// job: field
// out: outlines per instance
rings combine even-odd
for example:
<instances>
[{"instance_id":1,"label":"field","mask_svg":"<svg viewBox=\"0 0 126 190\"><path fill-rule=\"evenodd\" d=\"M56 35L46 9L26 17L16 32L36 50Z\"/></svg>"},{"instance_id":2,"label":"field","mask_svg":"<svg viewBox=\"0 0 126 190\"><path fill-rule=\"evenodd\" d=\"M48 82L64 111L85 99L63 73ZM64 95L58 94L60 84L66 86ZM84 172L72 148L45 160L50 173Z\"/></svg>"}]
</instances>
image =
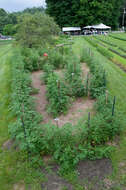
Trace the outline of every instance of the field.
<instances>
[{"instance_id":1,"label":"field","mask_svg":"<svg viewBox=\"0 0 126 190\"><path fill-rule=\"evenodd\" d=\"M0 61L1 69L0 73L1 79L0 94L1 104L0 113L2 116L0 120L0 142L1 146L0 153L0 158L2 161L0 164L0 182L1 190L11 189L18 190L37 190L41 189L56 190L87 190L105 189L124 190L126 185L126 162L125 158L126 150L125 124L126 102L126 34L112 34L108 36L103 36L63 38L57 39L57 44L65 43L64 47L56 46L51 50L46 49L37 51L37 50L22 49L9 42L0 42ZM15 140L16 144L12 141L8 140L11 136ZM48 57L42 57L46 51Z\"/></svg>"}]
</instances>

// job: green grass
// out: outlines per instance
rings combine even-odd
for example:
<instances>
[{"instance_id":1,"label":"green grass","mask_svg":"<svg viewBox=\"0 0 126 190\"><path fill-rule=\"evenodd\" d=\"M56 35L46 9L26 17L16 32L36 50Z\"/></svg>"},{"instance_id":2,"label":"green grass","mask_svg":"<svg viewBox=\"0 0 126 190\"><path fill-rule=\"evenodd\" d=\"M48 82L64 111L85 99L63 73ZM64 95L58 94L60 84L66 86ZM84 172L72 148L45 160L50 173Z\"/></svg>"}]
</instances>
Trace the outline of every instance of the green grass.
<instances>
[{"instance_id":1,"label":"green grass","mask_svg":"<svg viewBox=\"0 0 126 190\"><path fill-rule=\"evenodd\" d=\"M116 109L120 110L120 111L124 112L124 116L125 118L126 110L126 73L125 73L117 66L112 62L102 55L83 38L85 37L75 38L75 43L73 47L74 52L79 55L80 55L84 45L85 46L86 46L88 50L89 48L93 51L94 55L94 59L95 59L101 63L101 67L104 67L106 71L107 75L108 82L107 86L110 93L114 96L116 96ZM122 161L126 167L126 128L120 138L120 146L112 155L112 161L114 169L114 178L115 180L120 182L120 184L125 184L126 182L126 168L124 172L121 175L122 171L119 165Z\"/></svg>"},{"instance_id":2,"label":"green grass","mask_svg":"<svg viewBox=\"0 0 126 190\"><path fill-rule=\"evenodd\" d=\"M4 142L6 142L9 138L8 130L8 126L10 122L13 118L11 112L8 108L10 100L11 90L11 69L12 65L15 60L13 56L13 48L11 44L12 43L0 43L0 95L0 190L13 190L14 188L14 184L23 184L28 190L28 184L32 185L31 186L31 190L37 190L41 189L40 185L40 181L44 180L44 178L42 174L39 170L34 169L34 167L30 165L27 161L25 157L26 153L21 152L13 149L11 150L3 150L2 146ZM19 186L18 188L20 188L20 185Z\"/></svg>"}]
</instances>

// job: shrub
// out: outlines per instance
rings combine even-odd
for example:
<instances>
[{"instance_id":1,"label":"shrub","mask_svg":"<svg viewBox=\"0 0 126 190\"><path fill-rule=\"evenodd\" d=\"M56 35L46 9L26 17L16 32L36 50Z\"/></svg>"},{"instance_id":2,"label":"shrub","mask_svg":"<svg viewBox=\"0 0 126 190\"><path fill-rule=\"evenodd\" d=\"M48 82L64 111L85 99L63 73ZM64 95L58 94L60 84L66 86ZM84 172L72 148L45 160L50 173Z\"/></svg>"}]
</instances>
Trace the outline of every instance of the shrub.
<instances>
[{"instance_id":1,"label":"shrub","mask_svg":"<svg viewBox=\"0 0 126 190\"><path fill-rule=\"evenodd\" d=\"M69 91L69 95L77 97L80 97L85 95L85 90L84 85L82 79L82 74L80 64L77 59L73 60L75 61L71 60L70 61L66 66L65 71L65 79L68 84Z\"/></svg>"},{"instance_id":2,"label":"shrub","mask_svg":"<svg viewBox=\"0 0 126 190\"><path fill-rule=\"evenodd\" d=\"M83 47L83 49L81 55L81 59L87 63L90 68L91 75L90 82L90 96L93 98L95 98L101 95L102 94L104 94L106 90L106 83L107 83L105 71L101 67L100 63L96 61L95 56L91 57L88 52L86 47Z\"/></svg>"},{"instance_id":3,"label":"shrub","mask_svg":"<svg viewBox=\"0 0 126 190\"><path fill-rule=\"evenodd\" d=\"M25 72L24 68L24 64L20 55L18 51L15 51L14 56L14 60L13 62L13 57L11 61L13 63L12 72L12 81L11 90L12 88L11 103L10 108L15 118L15 121L10 124L9 127L9 131L11 135L11 137L17 141L20 147L23 151L27 151L31 153L32 153L33 156L34 154L39 152L40 148L39 144L41 136L41 130L39 124L42 119L42 115L41 117L38 113L36 113L32 97L31 98L30 94L32 91L30 85L31 87L31 81L29 77L29 74Z\"/></svg>"},{"instance_id":4,"label":"shrub","mask_svg":"<svg viewBox=\"0 0 126 190\"><path fill-rule=\"evenodd\" d=\"M106 80L104 75L104 71L103 73L102 69L100 73L100 69L98 72L91 76L90 83L90 96L93 98L95 98L101 95L102 94L104 94L106 90L106 83L105 79Z\"/></svg>"},{"instance_id":5,"label":"shrub","mask_svg":"<svg viewBox=\"0 0 126 190\"><path fill-rule=\"evenodd\" d=\"M41 79L43 83L44 80L45 84L47 84L48 78L51 73L53 73L54 69L53 65L47 64L45 64L43 68L44 72L45 73L41 75Z\"/></svg>"},{"instance_id":6,"label":"shrub","mask_svg":"<svg viewBox=\"0 0 126 190\"><path fill-rule=\"evenodd\" d=\"M98 97L97 98L97 102L95 104L95 108L97 112L99 112L104 113L108 111L106 110L112 110L113 100L110 94L108 96L107 94L107 98L105 94L102 95Z\"/></svg>"},{"instance_id":7,"label":"shrub","mask_svg":"<svg viewBox=\"0 0 126 190\"><path fill-rule=\"evenodd\" d=\"M48 57L50 65L52 65L56 68L55 69L63 68L64 66L63 60L64 62L63 56L60 52L54 49L55 50L51 50L49 54L49 59Z\"/></svg>"},{"instance_id":8,"label":"shrub","mask_svg":"<svg viewBox=\"0 0 126 190\"><path fill-rule=\"evenodd\" d=\"M54 36L58 34L60 30L58 26L54 21L53 18L52 18L45 14L39 13L37 13L33 15L29 14L23 14L20 18L18 24L18 31L16 36L16 40L24 47L33 48L45 47L46 44L50 44L54 43Z\"/></svg>"},{"instance_id":9,"label":"shrub","mask_svg":"<svg viewBox=\"0 0 126 190\"><path fill-rule=\"evenodd\" d=\"M68 94L67 89L65 86L65 85L55 73L51 73L48 78L47 83L47 97L49 101L48 110L48 112L54 114L52 115L56 117L58 114L65 113L67 111L69 104L69 97L66 95Z\"/></svg>"}]
</instances>

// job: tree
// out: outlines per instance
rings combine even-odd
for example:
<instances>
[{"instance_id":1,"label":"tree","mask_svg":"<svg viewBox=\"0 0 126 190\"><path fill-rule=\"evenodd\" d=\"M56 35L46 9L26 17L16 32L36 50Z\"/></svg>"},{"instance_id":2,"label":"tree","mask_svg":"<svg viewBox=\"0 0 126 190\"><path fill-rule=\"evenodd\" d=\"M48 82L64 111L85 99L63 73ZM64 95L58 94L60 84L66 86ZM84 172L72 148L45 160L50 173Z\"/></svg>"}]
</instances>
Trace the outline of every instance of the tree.
<instances>
[{"instance_id":1,"label":"tree","mask_svg":"<svg viewBox=\"0 0 126 190\"><path fill-rule=\"evenodd\" d=\"M0 9L0 33L4 32L3 31L4 26L7 24L8 24L8 15L4 9Z\"/></svg>"},{"instance_id":2,"label":"tree","mask_svg":"<svg viewBox=\"0 0 126 190\"><path fill-rule=\"evenodd\" d=\"M47 15L39 13L32 15L30 14L26 14L21 17L20 18L18 28L17 36L16 38L19 43L24 46L31 48L33 47L44 46L47 44L45 43L52 43L53 41L53 35L57 35L59 31L59 27L56 24L52 18Z\"/></svg>"},{"instance_id":3,"label":"tree","mask_svg":"<svg viewBox=\"0 0 126 190\"><path fill-rule=\"evenodd\" d=\"M16 34L17 30L17 25L9 24L8 24L4 26L3 31L3 35L7 35L14 36L12 35Z\"/></svg>"},{"instance_id":4,"label":"tree","mask_svg":"<svg viewBox=\"0 0 126 190\"><path fill-rule=\"evenodd\" d=\"M98 23L102 22L113 27L114 28L116 28L118 24L120 15L120 8L124 1L124 0L78 0L79 1L75 0L46 0L47 6L47 13L52 16L53 16L55 20L61 27L66 26L82 26L94 24L98 24Z\"/></svg>"},{"instance_id":5,"label":"tree","mask_svg":"<svg viewBox=\"0 0 126 190\"><path fill-rule=\"evenodd\" d=\"M4 27L9 24L15 25L16 23L17 25L17 18L15 13L7 13L4 9L0 9L0 33L3 33Z\"/></svg>"}]
</instances>

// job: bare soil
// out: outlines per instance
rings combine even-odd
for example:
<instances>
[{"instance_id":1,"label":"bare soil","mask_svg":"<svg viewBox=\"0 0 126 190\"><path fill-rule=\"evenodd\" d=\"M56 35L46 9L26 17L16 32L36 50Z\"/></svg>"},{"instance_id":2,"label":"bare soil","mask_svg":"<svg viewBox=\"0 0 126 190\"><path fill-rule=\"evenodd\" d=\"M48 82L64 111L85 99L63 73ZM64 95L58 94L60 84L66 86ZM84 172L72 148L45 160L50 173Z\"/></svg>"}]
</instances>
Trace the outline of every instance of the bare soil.
<instances>
[{"instance_id":1,"label":"bare soil","mask_svg":"<svg viewBox=\"0 0 126 190\"><path fill-rule=\"evenodd\" d=\"M110 160L108 159L101 159L103 160L89 161L81 161L78 165L77 170L78 176L77 180L73 185L69 182L62 178L58 175L58 171L59 167L56 165L53 166L50 173L45 170L42 171L45 175L47 179L47 181L42 184L42 190L63 190L63 188L66 190L75 190L75 186L79 185L84 188L88 190L103 190L108 189L105 187L110 187L111 188L112 183L105 177L112 174L112 165ZM109 185L108 183L109 181ZM107 186L106 185L107 183Z\"/></svg>"},{"instance_id":2,"label":"bare soil","mask_svg":"<svg viewBox=\"0 0 126 190\"><path fill-rule=\"evenodd\" d=\"M89 98L77 98L72 104L66 115L63 115L63 114L58 117L59 121L58 122L58 126L60 127L67 123L71 123L73 125L77 124L78 120L89 110L93 107L94 101ZM36 98L35 100L36 104L36 108L39 113L42 114L43 118L43 123L47 123L50 122L54 124L57 124L52 116L48 114L46 110L46 105L47 107L48 102L46 98L46 85L41 83L40 79L40 75L41 76L43 72L42 71L32 72L32 83L33 87L39 89L39 93L34 95L32 95ZM83 63L83 68L85 72L85 76L89 71L89 69L86 69L85 63L84 65Z\"/></svg>"}]
</instances>

